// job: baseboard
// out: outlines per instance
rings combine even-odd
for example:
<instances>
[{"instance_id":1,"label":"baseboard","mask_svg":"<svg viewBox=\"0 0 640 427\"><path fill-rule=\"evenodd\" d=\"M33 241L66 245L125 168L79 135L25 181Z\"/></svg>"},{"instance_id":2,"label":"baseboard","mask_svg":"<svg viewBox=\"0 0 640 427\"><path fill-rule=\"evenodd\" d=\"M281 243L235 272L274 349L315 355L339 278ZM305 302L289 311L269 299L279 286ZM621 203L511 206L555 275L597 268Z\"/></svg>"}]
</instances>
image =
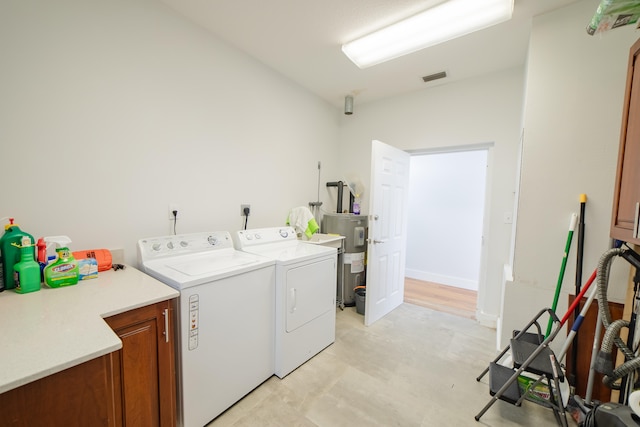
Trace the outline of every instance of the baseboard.
<instances>
[{"instance_id":1,"label":"baseboard","mask_svg":"<svg viewBox=\"0 0 640 427\"><path fill-rule=\"evenodd\" d=\"M406 277L418 280L442 284L475 291L478 291L478 281L457 277L443 275L412 269L405 269L405 277Z\"/></svg>"},{"instance_id":2,"label":"baseboard","mask_svg":"<svg viewBox=\"0 0 640 427\"><path fill-rule=\"evenodd\" d=\"M498 316L485 313L479 310L477 311L476 312L476 318L478 322L479 323L483 326L493 329L496 329L498 321Z\"/></svg>"}]
</instances>

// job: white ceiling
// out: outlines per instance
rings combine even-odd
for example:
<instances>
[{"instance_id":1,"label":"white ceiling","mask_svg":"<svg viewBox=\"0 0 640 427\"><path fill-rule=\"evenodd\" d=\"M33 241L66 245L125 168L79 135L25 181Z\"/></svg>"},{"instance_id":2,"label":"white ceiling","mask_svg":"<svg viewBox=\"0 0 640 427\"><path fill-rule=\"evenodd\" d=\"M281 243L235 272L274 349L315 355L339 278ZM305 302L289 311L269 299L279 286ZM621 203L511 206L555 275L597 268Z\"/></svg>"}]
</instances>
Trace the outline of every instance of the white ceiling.
<instances>
[{"instance_id":1,"label":"white ceiling","mask_svg":"<svg viewBox=\"0 0 640 427\"><path fill-rule=\"evenodd\" d=\"M516 0L513 17L510 21L361 71L341 51L342 44L442 2L444 0L325 0L319 1L297 0L161 0L179 13L198 23L219 37L294 81L335 106L343 108L345 95L354 94L356 105L426 88L524 64L527 49L532 17L565 6L579 0ZM448 77L435 82L423 83L422 76L446 70Z\"/></svg>"}]
</instances>

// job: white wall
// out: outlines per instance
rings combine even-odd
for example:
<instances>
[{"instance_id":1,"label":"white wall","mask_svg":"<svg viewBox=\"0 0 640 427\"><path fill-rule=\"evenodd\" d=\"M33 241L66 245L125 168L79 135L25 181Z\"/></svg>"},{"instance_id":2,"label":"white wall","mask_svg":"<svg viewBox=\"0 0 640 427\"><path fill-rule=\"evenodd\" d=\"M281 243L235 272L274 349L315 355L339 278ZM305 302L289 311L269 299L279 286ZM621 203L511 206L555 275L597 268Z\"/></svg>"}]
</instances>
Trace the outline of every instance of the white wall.
<instances>
[{"instance_id":1,"label":"white wall","mask_svg":"<svg viewBox=\"0 0 640 427\"><path fill-rule=\"evenodd\" d=\"M488 211L486 229L488 233L485 240L487 256L486 267L480 279L480 286L487 287L478 302L478 317L481 322L494 325L499 312L502 275L503 266L508 256L511 225L503 223L503 212L513 210L518 146L519 142L523 91L523 69L517 68L452 84L446 84L376 103L359 106L356 97L353 115L342 119L340 132L341 148L341 169L349 180L360 179L366 185L363 200L363 213L369 213L369 193L371 141L377 139L404 150L415 150L441 146L451 147L490 142L496 143L489 151L487 201Z\"/></svg>"},{"instance_id":2,"label":"white wall","mask_svg":"<svg viewBox=\"0 0 640 427\"><path fill-rule=\"evenodd\" d=\"M124 248L127 262L135 263L135 243L139 238L169 234L168 203L179 204L178 233L208 230L236 230L241 228L240 203L252 204L248 227L270 226L284 223L289 209L317 199L317 160L322 161L323 180L337 175L338 123L341 112L268 68L222 42L154 0L60 0L53 2L30 0L3 0L0 16L0 51L3 55L0 76L0 128L3 187L0 216L14 216L24 230L38 236L66 234L73 240L72 249ZM320 198L329 197L324 188Z\"/></svg>"},{"instance_id":3,"label":"white wall","mask_svg":"<svg viewBox=\"0 0 640 427\"><path fill-rule=\"evenodd\" d=\"M411 160L409 197L408 229L405 273L407 277L473 290L477 290L479 281L482 241L487 164L487 149L481 150L412 155Z\"/></svg>"},{"instance_id":4,"label":"white wall","mask_svg":"<svg viewBox=\"0 0 640 427\"><path fill-rule=\"evenodd\" d=\"M628 53L631 45L640 35L632 26L615 30L598 36L588 36L584 30L600 1L590 0L579 2L534 20L528 61L524 123L524 143L513 271L515 280L506 283L504 310L503 344L512 329L521 328L540 308L551 305L565 244L571 212L579 213L579 194L587 194L583 282L596 267L599 256L609 247L609 232ZM564 280L564 284L557 311L563 315L567 306L567 293L575 287L575 253L576 243L574 239ZM628 269L621 260L612 277L612 285L620 285L609 290L610 299L623 301Z\"/></svg>"},{"instance_id":5,"label":"white wall","mask_svg":"<svg viewBox=\"0 0 640 427\"><path fill-rule=\"evenodd\" d=\"M0 15L0 51L3 55L0 76L0 150L4 188L0 216L15 216L22 228L36 236L67 234L74 240L72 248L125 248L127 262L135 263L135 242L142 237L169 234L168 203L180 205L178 232L240 229L240 203L252 204L249 227L282 224L289 208L317 199L317 160L322 161L322 182L346 179L364 183L363 212L368 213L371 139L378 139L405 150L495 142L489 153L488 183L487 258L481 281L487 289L479 303L479 320L489 323L499 316L503 266L509 259L511 227L503 222L503 213L513 209L522 115L524 76L522 67L360 106L356 98L354 115L348 117L290 81L210 35L153 0L60 0L52 3L33 0L5 0ZM599 1L585 0L535 20L529 60L521 193L515 245L514 282L507 288L505 322L512 327L548 301L555 282L570 213L577 209L578 193L589 194L585 266L587 272L608 244L608 232L628 47L639 35L630 27L592 38L583 31ZM323 187L320 195L328 211L335 205L332 193ZM570 261L567 277L574 275Z\"/></svg>"}]
</instances>

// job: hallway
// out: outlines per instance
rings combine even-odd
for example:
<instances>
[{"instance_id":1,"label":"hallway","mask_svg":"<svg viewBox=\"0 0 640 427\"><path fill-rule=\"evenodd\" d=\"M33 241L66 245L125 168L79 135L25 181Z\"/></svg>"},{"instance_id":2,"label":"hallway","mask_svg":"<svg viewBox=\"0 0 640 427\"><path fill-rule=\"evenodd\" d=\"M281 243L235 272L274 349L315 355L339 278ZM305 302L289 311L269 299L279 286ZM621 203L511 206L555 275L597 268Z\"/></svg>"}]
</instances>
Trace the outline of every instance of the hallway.
<instances>
[{"instance_id":1,"label":"hallway","mask_svg":"<svg viewBox=\"0 0 640 427\"><path fill-rule=\"evenodd\" d=\"M438 311L447 313L474 320L476 319L477 292L471 290L408 278L405 278L405 287L404 302L416 305Z\"/></svg>"}]
</instances>

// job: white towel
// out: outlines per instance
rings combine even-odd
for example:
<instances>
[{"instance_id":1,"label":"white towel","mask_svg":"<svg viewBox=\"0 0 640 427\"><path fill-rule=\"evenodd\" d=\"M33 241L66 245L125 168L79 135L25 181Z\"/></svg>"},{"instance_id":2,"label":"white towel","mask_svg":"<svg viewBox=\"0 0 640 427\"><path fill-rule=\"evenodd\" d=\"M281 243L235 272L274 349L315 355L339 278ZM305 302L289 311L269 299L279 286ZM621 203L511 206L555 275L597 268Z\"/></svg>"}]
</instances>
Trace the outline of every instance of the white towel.
<instances>
[{"instance_id":1,"label":"white towel","mask_svg":"<svg viewBox=\"0 0 640 427\"><path fill-rule=\"evenodd\" d=\"M297 233L304 234L308 237L312 237L310 236L317 231L318 227L315 218L311 212L308 208L304 206L300 206L292 209L289 214L287 223L293 227Z\"/></svg>"}]
</instances>

